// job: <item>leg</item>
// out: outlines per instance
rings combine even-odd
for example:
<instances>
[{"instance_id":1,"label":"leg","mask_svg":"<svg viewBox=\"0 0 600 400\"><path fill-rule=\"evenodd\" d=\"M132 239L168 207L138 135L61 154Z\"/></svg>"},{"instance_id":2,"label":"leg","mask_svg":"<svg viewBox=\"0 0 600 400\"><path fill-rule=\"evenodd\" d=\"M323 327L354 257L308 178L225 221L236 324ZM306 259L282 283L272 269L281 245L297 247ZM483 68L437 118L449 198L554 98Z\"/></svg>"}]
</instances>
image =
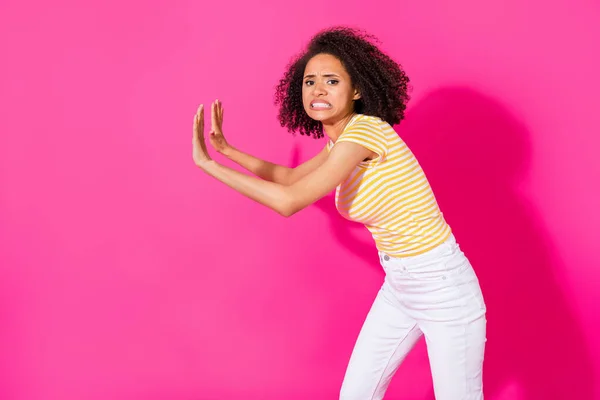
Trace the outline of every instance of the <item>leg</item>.
<instances>
[{"instance_id":1,"label":"leg","mask_svg":"<svg viewBox=\"0 0 600 400\"><path fill-rule=\"evenodd\" d=\"M393 375L408 353L413 347L422 334L420 330L416 325L416 321L406 315L401 309L392 289L386 281L379 292L367 316L359 335L349 362L341 389L340 400L378 400L382 399Z\"/></svg>"},{"instance_id":2,"label":"leg","mask_svg":"<svg viewBox=\"0 0 600 400\"><path fill-rule=\"evenodd\" d=\"M486 309L477 278L470 264L463 254L459 253L448 262L448 273L447 280L452 290L456 295L453 300L442 304L451 306L445 309L446 318L424 321L419 324L425 336L432 374L436 400L483 400L482 372L486 337Z\"/></svg>"},{"instance_id":3,"label":"leg","mask_svg":"<svg viewBox=\"0 0 600 400\"><path fill-rule=\"evenodd\" d=\"M484 355L486 323L484 316L464 325L451 325L445 324L431 325L424 329L431 369L436 400L483 400L482 370Z\"/></svg>"}]
</instances>

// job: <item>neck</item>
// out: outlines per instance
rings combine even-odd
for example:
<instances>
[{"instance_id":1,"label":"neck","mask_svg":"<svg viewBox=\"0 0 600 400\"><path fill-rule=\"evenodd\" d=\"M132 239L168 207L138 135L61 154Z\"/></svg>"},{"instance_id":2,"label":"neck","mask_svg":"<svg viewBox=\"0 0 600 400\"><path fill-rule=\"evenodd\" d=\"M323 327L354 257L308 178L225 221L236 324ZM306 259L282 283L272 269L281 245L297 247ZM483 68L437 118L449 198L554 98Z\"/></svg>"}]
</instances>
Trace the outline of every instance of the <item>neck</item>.
<instances>
[{"instance_id":1,"label":"neck","mask_svg":"<svg viewBox=\"0 0 600 400\"><path fill-rule=\"evenodd\" d=\"M355 114L354 112L349 112L347 115L333 122L323 122L323 129L325 133L334 143L341 134L349 122Z\"/></svg>"}]
</instances>

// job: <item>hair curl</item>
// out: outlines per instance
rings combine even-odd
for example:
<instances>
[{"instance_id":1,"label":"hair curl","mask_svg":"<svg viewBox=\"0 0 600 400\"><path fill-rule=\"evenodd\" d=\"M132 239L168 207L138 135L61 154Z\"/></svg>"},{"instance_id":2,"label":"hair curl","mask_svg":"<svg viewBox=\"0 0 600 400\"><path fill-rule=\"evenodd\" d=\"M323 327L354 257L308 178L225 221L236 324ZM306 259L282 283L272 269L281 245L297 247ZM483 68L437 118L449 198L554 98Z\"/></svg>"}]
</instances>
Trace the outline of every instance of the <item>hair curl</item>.
<instances>
[{"instance_id":1,"label":"hair curl","mask_svg":"<svg viewBox=\"0 0 600 400\"><path fill-rule=\"evenodd\" d=\"M302 99L302 86L304 70L309 60L317 54L330 54L339 59L350 76L353 86L361 93L361 98L355 101L355 112L378 117L392 125L398 124L403 118L408 100L409 80L402 67L379 49L372 41L378 41L375 37L360 30L347 27L332 27L318 33L310 41L305 51L293 58L276 88L275 104L279 106L278 118L282 127L293 133L297 131L301 134L318 138L323 137L322 123L309 117L304 110Z\"/></svg>"}]
</instances>

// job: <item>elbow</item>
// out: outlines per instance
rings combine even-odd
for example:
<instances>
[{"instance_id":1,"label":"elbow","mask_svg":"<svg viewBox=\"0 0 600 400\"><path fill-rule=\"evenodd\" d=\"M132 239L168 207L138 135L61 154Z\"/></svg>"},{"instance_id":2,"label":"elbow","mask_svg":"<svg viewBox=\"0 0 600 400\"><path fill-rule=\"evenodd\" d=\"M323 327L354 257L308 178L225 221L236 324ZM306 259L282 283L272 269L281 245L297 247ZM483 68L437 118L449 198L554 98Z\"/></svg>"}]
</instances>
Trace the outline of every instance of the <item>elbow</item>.
<instances>
[{"instance_id":1,"label":"elbow","mask_svg":"<svg viewBox=\"0 0 600 400\"><path fill-rule=\"evenodd\" d=\"M278 213L282 216L286 218L290 218L291 217L299 211L300 210L294 210L296 209L286 207L279 210L278 209Z\"/></svg>"},{"instance_id":2,"label":"elbow","mask_svg":"<svg viewBox=\"0 0 600 400\"><path fill-rule=\"evenodd\" d=\"M287 200L277 211L280 215L286 218L292 217L294 215L302 209L302 207L300 207L296 204L294 202L288 201Z\"/></svg>"},{"instance_id":3,"label":"elbow","mask_svg":"<svg viewBox=\"0 0 600 400\"><path fill-rule=\"evenodd\" d=\"M291 187L286 187L283 191L282 196L279 198L277 210L276 211L282 216L287 218L291 217L309 205L301 198L303 197L298 195L297 190Z\"/></svg>"}]
</instances>

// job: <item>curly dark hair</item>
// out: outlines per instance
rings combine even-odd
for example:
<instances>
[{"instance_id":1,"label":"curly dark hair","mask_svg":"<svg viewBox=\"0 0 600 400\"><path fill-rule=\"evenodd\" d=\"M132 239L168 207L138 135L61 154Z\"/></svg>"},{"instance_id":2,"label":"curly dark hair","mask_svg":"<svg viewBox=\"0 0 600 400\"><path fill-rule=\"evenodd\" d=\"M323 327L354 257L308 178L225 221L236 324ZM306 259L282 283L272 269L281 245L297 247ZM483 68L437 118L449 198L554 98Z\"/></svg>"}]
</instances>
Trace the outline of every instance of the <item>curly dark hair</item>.
<instances>
[{"instance_id":1,"label":"curly dark hair","mask_svg":"<svg viewBox=\"0 0 600 400\"><path fill-rule=\"evenodd\" d=\"M355 112L378 117L392 125L398 124L404 118L404 114L409 97L409 79L400 65L385 54L372 42L379 42L375 37L360 30L347 27L332 27L319 32L311 39L305 51L293 58L288 65L284 76L276 87L275 104L279 106L278 118L282 127L293 133L297 131L302 135L312 136L317 139L323 137L322 122L311 119L305 112L302 101L302 86L304 70L309 60L317 54L329 54L339 59L349 74L353 85L361 94L361 99L355 100Z\"/></svg>"}]
</instances>

